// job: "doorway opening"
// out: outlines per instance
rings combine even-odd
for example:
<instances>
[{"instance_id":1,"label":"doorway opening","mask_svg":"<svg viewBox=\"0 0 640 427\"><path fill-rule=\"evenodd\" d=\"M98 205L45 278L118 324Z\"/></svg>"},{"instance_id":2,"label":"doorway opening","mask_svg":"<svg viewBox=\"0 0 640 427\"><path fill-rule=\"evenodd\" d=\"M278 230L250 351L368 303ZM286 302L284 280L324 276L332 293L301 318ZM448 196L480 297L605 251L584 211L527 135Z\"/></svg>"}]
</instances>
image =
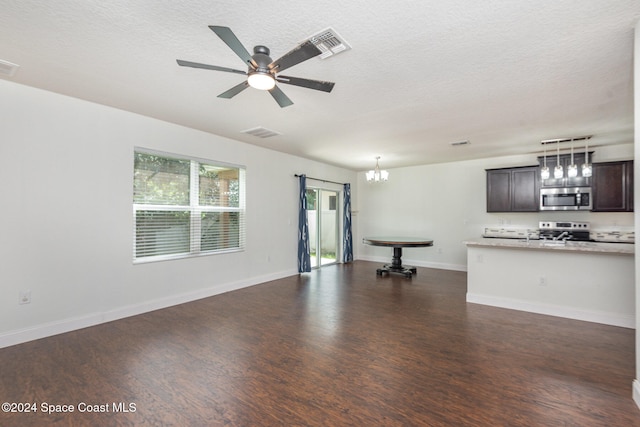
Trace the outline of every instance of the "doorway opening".
<instances>
[{"instance_id":1,"label":"doorway opening","mask_svg":"<svg viewBox=\"0 0 640 427\"><path fill-rule=\"evenodd\" d=\"M339 191L316 188L307 188L306 192L307 206L307 216L309 227L309 236L311 263L312 268L318 268L325 265L336 264L339 258L340 245L339 232Z\"/></svg>"}]
</instances>

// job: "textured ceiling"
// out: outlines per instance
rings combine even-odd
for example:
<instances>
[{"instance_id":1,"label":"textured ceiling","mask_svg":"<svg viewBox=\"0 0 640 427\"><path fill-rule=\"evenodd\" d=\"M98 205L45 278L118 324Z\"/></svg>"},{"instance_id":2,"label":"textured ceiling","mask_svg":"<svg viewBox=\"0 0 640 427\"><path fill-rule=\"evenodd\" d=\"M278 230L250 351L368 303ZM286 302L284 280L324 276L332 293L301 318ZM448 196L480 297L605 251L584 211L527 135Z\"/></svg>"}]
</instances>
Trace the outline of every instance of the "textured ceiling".
<instances>
[{"instance_id":1,"label":"textured ceiling","mask_svg":"<svg viewBox=\"0 0 640 427\"><path fill-rule=\"evenodd\" d=\"M371 169L378 155L384 168L537 152L541 151L540 140L594 134L591 146L625 143L633 141L633 26L640 17L640 0L497 0L399 1L303 2L296 1L126 0L98 1L94 0L0 0L0 59L21 65L15 76L1 78L142 114L253 144L357 170ZM268 45L275 60L314 33L332 26L353 49L325 60L314 58L287 70L286 75L336 82L331 94L288 85L280 86L295 104L282 110L268 93L249 88L229 101L216 96L244 80L242 75L176 66L176 58L243 70L242 61L207 26L229 26L250 52L255 44ZM264 140L240 132L260 125L282 134ZM469 139L469 146L452 147L450 143Z\"/></svg>"}]
</instances>

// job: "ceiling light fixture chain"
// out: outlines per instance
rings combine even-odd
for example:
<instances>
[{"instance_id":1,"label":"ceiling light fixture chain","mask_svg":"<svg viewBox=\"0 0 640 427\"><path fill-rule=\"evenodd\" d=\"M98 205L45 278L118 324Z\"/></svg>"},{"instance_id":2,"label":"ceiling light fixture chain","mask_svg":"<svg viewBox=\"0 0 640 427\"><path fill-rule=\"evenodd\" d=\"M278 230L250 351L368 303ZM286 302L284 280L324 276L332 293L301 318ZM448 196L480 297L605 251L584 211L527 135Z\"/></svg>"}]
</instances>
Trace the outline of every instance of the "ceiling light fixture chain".
<instances>
[{"instance_id":1,"label":"ceiling light fixture chain","mask_svg":"<svg viewBox=\"0 0 640 427\"><path fill-rule=\"evenodd\" d=\"M578 171L577 165L575 164L574 159L574 148L573 141L571 141L571 161L567 168L567 177L572 178L573 178L577 177Z\"/></svg>"}]
</instances>

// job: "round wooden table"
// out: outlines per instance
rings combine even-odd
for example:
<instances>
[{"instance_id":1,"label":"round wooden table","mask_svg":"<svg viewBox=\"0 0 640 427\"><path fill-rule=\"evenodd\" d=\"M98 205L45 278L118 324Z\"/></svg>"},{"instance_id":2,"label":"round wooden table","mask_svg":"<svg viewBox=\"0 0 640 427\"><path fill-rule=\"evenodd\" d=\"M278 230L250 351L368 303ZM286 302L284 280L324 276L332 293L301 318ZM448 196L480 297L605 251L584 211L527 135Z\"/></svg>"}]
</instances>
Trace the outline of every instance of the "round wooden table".
<instances>
[{"instance_id":1,"label":"round wooden table","mask_svg":"<svg viewBox=\"0 0 640 427\"><path fill-rule=\"evenodd\" d=\"M393 255L392 262L376 270L377 275L382 275L386 273L397 273L402 274L406 277L411 278L413 274L417 273L416 267L402 265L402 249L409 247L426 247L433 246L433 240L427 238L413 237L383 236L385 237L369 237L363 238L363 243L374 246L393 247Z\"/></svg>"}]
</instances>

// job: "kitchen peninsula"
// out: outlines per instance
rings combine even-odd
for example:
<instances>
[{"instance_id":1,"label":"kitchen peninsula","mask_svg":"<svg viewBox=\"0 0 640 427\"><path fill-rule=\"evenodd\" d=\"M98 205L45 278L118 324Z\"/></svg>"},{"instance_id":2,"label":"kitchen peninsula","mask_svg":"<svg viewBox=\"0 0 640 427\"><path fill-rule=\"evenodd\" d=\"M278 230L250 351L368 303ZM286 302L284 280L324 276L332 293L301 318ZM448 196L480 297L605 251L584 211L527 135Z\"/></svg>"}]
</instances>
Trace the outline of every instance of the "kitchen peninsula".
<instances>
[{"instance_id":1,"label":"kitchen peninsula","mask_svg":"<svg viewBox=\"0 0 640 427\"><path fill-rule=\"evenodd\" d=\"M573 242L517 239L481 238L466 242L468 270L467 302L482 304L625 327L635 328L634 244L625 243Z\"/></svg>"}]
</instances>

